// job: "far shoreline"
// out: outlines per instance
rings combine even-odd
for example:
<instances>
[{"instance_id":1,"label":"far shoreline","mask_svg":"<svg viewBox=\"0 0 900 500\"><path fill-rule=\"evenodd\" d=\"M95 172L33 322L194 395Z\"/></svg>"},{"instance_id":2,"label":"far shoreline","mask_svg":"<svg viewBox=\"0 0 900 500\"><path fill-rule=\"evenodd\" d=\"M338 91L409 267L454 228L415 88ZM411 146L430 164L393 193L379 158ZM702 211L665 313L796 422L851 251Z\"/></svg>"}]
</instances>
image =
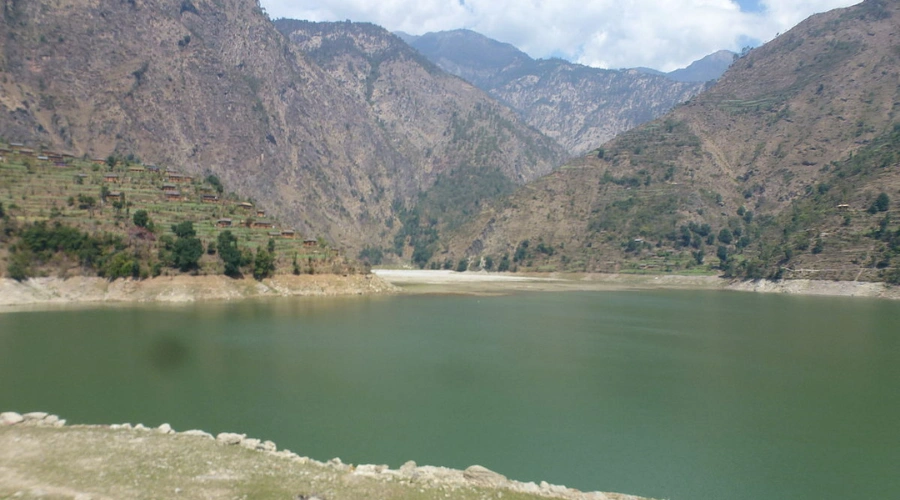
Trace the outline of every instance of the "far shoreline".
<instances>
[{"instance_id":1,"label":"far shoreline","mask_svg":"<svg viewBox=\"0 0 900 500\"><path fill-rule=\"evenodd\" d=\"M615 291L669 289L676 290L718 290L815 296L858 297L900 300L900 287L894 287L878 282L854 282L799 279L778 281L762 280L751 281L731 280L715 275L643 274L588 273L504 273L439 271L402 269L374 269L373 274L398 287L403 293L418 294L458 294L493 295L521 291L549 292L554 291Z\"/></svg>"},{"instance_id":2,"label":"far shoreline","mask_svg":"<svg viewBox=\"0 0 900 500\"><path fill-rule=\"evenodd\" d=\"M876 282L858 282L811 280L753 281L730 280L714 275L571 273L509 273L465 272L401 269L374 269L371 274L341 275L279 275L260 281L249 278L234 279L223 276L170 276L141 280L123 279L112 281L97 277L33 278L22 282L0 277L0 313L60 309L139 305L166 305L242 301L283 297L336 297L431 294L474 295L488 296L522 292L598 291L679 290L714 290L784 294L804 296L858 297L900 300L900 288Z\"/></svg>"}]
</instances>

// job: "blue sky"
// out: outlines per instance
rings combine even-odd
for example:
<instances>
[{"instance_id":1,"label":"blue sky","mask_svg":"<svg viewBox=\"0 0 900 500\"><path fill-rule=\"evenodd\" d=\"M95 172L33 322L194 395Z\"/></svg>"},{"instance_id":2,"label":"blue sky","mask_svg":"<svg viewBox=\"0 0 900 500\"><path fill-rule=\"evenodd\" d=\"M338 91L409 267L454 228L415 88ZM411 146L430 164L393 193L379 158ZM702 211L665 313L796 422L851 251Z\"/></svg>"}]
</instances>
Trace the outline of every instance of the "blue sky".
<instances>
[{"instance_id":1,"label":"blue sky","mask_svg":"<svg viewBox=\"0 0 900 500\"><path fill-rule=\"evenodd\" d=\"M693 61L720 49L738 51L746 45L766 42L813 14L855 4L858 0L380 0L259 0L272 18L282 17L320 21L363 21L378 24L392 31L404 31L411 34L466 28L514 45L535 58L559 57L591 66L604 68L647 67L668 71L686 66Z\"/></svg>"},{"instance_id":2,"label":"blue sky","mask_svg":"<svg viewBox=\"0 0 900 500\"><path fill-rule=\"evenodd\" d=\"M744 12L755 13L761 12L765 9L763 3L758 0L739 0L736 2L740 5L740 10Z\"/></svg>"}]
</instances>

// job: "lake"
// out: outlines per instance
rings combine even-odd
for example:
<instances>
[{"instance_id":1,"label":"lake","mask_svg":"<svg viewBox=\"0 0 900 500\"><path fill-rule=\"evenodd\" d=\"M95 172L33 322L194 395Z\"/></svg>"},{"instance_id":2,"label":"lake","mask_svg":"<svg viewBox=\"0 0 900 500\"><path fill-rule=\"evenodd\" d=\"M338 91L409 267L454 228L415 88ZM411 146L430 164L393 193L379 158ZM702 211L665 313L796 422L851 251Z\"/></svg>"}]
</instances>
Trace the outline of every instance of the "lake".
<instances>
[{"instance_id":1,"label":"lake","mask_svg":"<svg viewBox=\"0 0 900 500\"><path fill-rule=\"evenodd\" d=\"M405 461L462 468L478 463L518 480L562 484L579 489L613 491L677 500L782 498L787 499L900 498L900 303L884 300L787 296L715 291L521 293L497 297L423 295L337 299L290 299L181 306L141 306L0 314L0 411L50 411L73 423L169 423L177 430L238 431L323 461L338 456L346 463L385 463L397 468Z\"/></svg>"}]
</instances>

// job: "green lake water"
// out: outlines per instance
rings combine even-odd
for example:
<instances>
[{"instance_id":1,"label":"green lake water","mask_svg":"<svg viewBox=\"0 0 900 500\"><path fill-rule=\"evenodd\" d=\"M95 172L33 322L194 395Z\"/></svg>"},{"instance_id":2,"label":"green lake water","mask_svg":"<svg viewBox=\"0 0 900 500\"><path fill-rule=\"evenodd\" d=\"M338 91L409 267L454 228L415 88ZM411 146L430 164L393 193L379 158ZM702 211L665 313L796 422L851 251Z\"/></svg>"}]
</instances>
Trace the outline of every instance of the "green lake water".
<instances>
[{"instance_id":1,"label":"green lake water","mask_svg":"<svg viewBox=\"0 0 900 500\"><path fill-rule=\"evenodd\" d=\"M746 293L661 291L526 293L500 297L416 296L340 299L299 299L174 307L148 306L0 314L0 410L53 412L73 423L170 423L176 430L239 431L322 461L338 456L347 463L386 463L395 468L406 461L459 468L478 463L520 481L546 481L586 490L616 491L675 500L900 498L900 302L862 299L797 297Z\"/></svg>"}]
</instances>

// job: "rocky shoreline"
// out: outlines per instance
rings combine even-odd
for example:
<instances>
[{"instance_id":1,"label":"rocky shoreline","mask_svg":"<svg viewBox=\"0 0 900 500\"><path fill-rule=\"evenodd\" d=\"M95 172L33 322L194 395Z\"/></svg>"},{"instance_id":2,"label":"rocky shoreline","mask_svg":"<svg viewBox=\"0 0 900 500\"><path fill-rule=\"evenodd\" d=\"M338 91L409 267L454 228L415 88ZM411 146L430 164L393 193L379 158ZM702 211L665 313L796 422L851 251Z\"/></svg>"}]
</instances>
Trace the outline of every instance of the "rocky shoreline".
<instances>
[{"instance_id":1,"label":"rocky shoreline","mask_svg":"<svg viewBox=\"0 0 900 500\"><path fill-rule=\"evenodd\" d=\"M479 465L474 465L462 470L431 466L419 466L411 460L396 470L387 466L367 464L357 465L345 464L338 457L322 462L285 450L278 450L276 443L248 437L244 434L222 433L215 435L199 430L176 432L168 423L153 428L138 424L117 424L101 426L66 426L66 421L57 416L43 412L18 413L0 412L0 449L4 448L4 437L9 443L10 431L24 431L30 428L52 428L61 432L90 431L95 445L98 440L113 441L123 439L150 447L148 437L166 436L180 441L180 446L196 449L203 446L206 454L211 455L229 448L251 450L272 459L337 476L340 482L349 483L363 479L393 486L410 487L429 498L461 495L465 497L474 492L478 498L485 498L478 491L494 491L499 498L502 492L516 493L538 498L555 498L571 500L641 500L640 497L615 493L585 492L544 482L539 483L515 481ZM16 457L0 451L0 496L3 496L4 477L21 477L24 471L10 469ZM34 441L36 435L25 436L13 434L11 442ZM20 452L33 458L33 451L23 447ZM58 447L59 434L48 439L57 439L51 448ZM120 468L121 464L116 457L108 457ZM73 498L93 498L88 493ZM24 487L32 482L20 480ZM309 499L316 495L297 495ZM51 457L38 457L45 460Z\"/></svg>"}]
</instances>

